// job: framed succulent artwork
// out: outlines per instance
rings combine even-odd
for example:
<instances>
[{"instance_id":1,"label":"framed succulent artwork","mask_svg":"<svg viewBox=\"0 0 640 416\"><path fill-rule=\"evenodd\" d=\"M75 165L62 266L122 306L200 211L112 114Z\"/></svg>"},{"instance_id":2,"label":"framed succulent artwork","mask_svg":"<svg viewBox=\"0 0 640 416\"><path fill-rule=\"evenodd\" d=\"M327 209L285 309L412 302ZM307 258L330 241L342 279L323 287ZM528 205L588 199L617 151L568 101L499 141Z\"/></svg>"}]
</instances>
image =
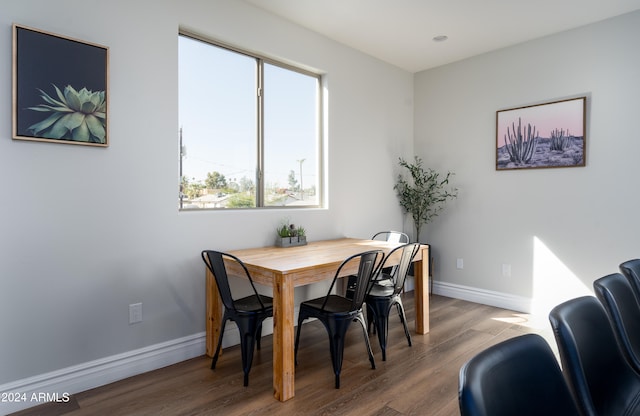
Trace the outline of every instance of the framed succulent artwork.
<instances>
[{"instance_id":1,"label":"framed succulent artwork","mask_svg":"<svg viewBox=\"0 0 640 416\"><path fill-rule=\"evenodd\" d=\"M50 33L20 25L13 24L13 139L105 147L109 145L108 125L108 47L82 41Z\"/></svg>"},{"instance_id":2,"label":"framed succulent artwork","mask_svg":"<svg viewBox=\"0 0 640 416\"><path fill-rule=\"evenodd\" d=\"M496 170L524 169L570 167L580 167L585 166L586 136L586 96L562 100L497 111L496 116Z\"/></svg>"}]
</instances>

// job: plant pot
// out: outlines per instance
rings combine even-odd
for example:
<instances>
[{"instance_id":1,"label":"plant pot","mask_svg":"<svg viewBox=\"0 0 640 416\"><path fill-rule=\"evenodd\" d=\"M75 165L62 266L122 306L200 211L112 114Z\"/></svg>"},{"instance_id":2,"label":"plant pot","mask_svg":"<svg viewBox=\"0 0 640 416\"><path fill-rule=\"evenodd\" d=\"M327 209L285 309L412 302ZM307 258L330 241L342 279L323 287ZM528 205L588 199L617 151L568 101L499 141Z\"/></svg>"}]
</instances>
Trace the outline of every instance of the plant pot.
<instances>
[{"instance_id":1,"label":"plant pot","mask_svg":"<svg viewBox=\"0 0 640 416\"><path fill-rule=\"evenodd\" d=\"M298 236L294 237L277 237L276 240L276 246L279 247L290 247L306 245L307 244L306 237L307 236Z\"/></svg>"}]
</instances>

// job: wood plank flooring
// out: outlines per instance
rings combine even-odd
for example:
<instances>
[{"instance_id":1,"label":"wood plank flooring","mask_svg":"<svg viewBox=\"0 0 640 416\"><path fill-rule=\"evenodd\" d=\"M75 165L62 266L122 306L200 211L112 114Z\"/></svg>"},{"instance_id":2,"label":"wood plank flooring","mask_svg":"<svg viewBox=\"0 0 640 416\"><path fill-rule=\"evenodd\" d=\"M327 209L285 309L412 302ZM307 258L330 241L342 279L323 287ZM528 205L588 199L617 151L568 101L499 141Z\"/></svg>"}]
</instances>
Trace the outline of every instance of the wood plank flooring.
<instances>
[{"instance_id":1,"label":"wood plank flooring","mask_svg":"<svg viewBox=\"0 0 640 416\"><path fill-rule=\"evenodd\" d=\"M274 400L272 389L272 336L263 337L261 350L256 352L250 376L249 388L243 387L239 345L225 349L215 371L210 370L210 358L203 356L74 395L68 403L52 403L14 413L21 416L36 415L46 416L69 415L225 415L358 415L392 416L403 415L438 416L459 415L457 394L459 369L469 358L489 346L506 339L525 333L535 332L545 337L555 352L555 343L549 324L542 319L538 325L527 315L484 305L433 295L430 302L430 333L425 335L412 334L413 346L408 347L401 324L396 316L391 318L386 362L382 361L377 336L370 337L376 361L376 370L371 370L360 326L353 324L349 330L341 377L341 389L335 389L326 332L319 322L311 322L303 326L296 372L296 396L285 403ZM408 291L404 300L410 327L414 328L413 293Z\"/></svg>"}]
</instances>

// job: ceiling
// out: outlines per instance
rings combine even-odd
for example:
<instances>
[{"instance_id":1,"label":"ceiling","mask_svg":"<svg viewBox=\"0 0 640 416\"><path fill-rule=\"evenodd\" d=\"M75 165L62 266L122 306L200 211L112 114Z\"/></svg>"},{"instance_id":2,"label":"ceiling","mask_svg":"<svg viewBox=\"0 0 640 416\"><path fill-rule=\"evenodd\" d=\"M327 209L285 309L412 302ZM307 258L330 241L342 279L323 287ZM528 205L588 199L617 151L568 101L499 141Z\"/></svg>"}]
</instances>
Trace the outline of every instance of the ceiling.
<instances>
[{"instance_id":1,"label":"ceiling","mask_svg":"<svg viewBox=\"0 0 640 416\"><path fill-rule=\"evenodd\" d=\"M244 0L244 1L358 50L411 72L417 72L494 50L595 22L640 9L640 0ZM435 42L432 38L443 35L449 38L443 42Z\"/></svg>"}]
</instances>

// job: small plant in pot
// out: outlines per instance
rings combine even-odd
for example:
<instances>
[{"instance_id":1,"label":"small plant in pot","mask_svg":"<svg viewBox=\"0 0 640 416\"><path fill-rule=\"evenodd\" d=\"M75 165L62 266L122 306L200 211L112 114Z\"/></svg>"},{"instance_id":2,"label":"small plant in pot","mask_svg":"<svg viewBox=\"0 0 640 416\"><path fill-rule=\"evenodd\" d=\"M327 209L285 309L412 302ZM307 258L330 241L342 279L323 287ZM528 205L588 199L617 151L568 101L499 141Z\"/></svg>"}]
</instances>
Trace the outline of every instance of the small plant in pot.
<instances>
[{"instance_id":1,"label":"small plant in pot","mask_svg":"<svg viewBox=\"0 0 640 416\"><path fill-rule=\"evenodd\" d=\"M411 179L405 179L403 175L399 173L394 189L396 190L399 202L404 211L412 216L415 228L414 240L419 242L422 226L433 220L444 207L447 200L456 198L458 193L457 188L449 187L449 179L453 172L447 172L445 176L430 168L425 169L422 165L422 161L418 156L414 156L414 160L411 164L400 157L399 165L408 170Z\"/></svg>"},{"instance_id":2,"label":"small plant in pot","mask_svg":"<svg viewBox=\"0 0 640 416\"><path fill-rule=\"evenodd\" d=\"M276 242L276 246L281 247L289 247L303 245L307 245L306 236L306 231L304 227L294 225L289 223L289 221L283 221L276 230L277 234Z\"/></svg>"}]
</instances>

